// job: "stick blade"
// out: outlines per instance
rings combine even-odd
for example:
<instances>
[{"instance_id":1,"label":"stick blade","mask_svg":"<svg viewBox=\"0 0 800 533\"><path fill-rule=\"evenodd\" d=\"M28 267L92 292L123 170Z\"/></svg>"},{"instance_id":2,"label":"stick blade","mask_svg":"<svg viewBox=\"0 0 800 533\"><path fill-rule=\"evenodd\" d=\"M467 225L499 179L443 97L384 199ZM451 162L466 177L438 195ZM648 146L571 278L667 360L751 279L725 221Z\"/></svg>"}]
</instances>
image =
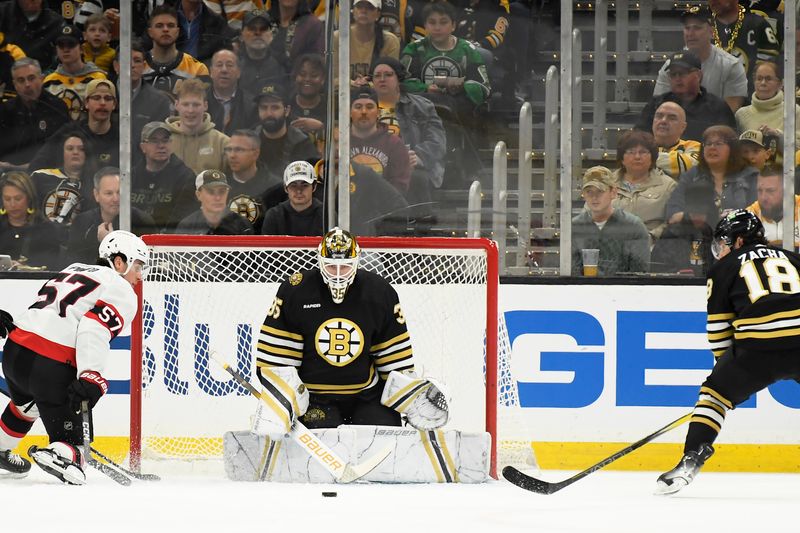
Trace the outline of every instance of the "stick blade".
<instances>
[{"instance_id":1,"label":"stick blade","mask_svg":"<svg viewBox=\"0 0 800 533\"><path fill-rule=\"evenodd\" d=\"M377 467L393 451L393 444L388 444L387 446L367 459L355 465L349 464L346 466L342 476L336 481L340 483L350 483L366 475Z\"/></svg>"},{"instance_id":2,"label":"stick blade","mask_svg":"<svg viewBox=\"0 0 800 533\"><path fill-rule=\"evenodd\" d=\"M502 476L511 483L523 489L540 494L547 495L554 493L561 488L556 484L550 483L530 476L511 466L506 466L502 471Z\"/></svg>"}]
</instances>

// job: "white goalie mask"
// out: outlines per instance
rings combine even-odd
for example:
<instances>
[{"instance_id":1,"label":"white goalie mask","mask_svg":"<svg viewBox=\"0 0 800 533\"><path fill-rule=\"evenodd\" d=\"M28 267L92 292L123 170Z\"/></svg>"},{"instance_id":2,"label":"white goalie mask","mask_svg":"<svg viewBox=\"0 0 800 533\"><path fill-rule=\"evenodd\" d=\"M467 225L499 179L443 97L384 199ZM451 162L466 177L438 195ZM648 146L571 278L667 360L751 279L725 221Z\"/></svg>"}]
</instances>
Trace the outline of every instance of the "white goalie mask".
<instances>
[{"instance_id":1,"label":"white goalie mask","mask_svg":"<svg viewBox=\"0 0 800 533\"><path fill-rule=\"evenodd\" d=\"M334 303L339 304L343 301L346 293L356 276L360 254L360 249L354 236L346 230L335 227L325 234L318 248L319 267L323 279L330 291Z\"/></svg>"},{"instance_id":2,"label":"white goalie mask","mask_svg":"<svg viewBox=\"0 0 800 533\"><path fill-rule=\"evenodd\" d=\"M99 257L108 260L113 266L112 255L121 254L125 256L127 264L127 268L125 272L120 274L123 276L127 275L137 260L142 262L146 267L149 257L149 252L144 242L138 237L132 233L122 230L117 230L109 233L100 244L98 251Z\"/></svg>"}]
</instances>

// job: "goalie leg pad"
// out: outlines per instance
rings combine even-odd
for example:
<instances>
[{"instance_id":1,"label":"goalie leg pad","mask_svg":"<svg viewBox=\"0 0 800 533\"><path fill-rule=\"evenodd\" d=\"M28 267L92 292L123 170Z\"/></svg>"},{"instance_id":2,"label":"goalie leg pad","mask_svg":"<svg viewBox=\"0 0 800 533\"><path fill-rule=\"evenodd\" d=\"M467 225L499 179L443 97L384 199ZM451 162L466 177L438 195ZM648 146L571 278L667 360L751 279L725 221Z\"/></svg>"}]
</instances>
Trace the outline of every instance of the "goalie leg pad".
<instances>
[{"instance_id":1,"label":"goalie leg pad","mask_svg":"<svg viewBox=\"0 0 800 533\"><path fill-rule=\"evenodd\" d=\"M308 392L298 375L296 369L292 367L261 367L258 376L263 388L253 420L251 431L255 434L268 436L274 439L280 439L290 432L298 416L304 415L308 407L309 399Z\"/></svg>"},{"instance_id":2,"label":"goalie leg pad","mask_svg":"<svg viewBox=\"0 0 800 533\"><path fill-rule=\"evenodd\" d=\"M388 376L381 399L382 404L406 415L408 423L416 429L425 430L431 430L444 426L449 418L449 405L442 386L437 382L428 378L419 378L412 374L393 371Z\"/></svg>"}]
</instances>

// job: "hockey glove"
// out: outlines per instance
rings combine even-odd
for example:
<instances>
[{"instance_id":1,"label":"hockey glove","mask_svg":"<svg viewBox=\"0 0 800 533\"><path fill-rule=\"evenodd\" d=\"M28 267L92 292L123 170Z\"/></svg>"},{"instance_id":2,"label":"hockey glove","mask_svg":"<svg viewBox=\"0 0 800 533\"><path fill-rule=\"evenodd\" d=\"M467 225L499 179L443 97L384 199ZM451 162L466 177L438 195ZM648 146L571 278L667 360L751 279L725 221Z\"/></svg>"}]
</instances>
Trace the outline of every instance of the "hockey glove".
<instances>
[{"instance_id":1,"label":"hockey glove","mask_svg":"<svg viewBox=\"0 0 800 533\"><path fill-rule=\"evenodd\" d=\"M415 374L391 371L385 384L381 399L382 404L406 415L407 422L413 427L420 430L430 430L444 426L449 418L449 403L445 394L443 385L429 378L419 378Z\"/></svg>"},{"instance_id":2,"label":"hockey glove","mask_svg":"<svg viewBox=\"0 0 800 533\"><path fill-rule=\"evenodd\" d=\"M107 392L108 388L107 381L98 373L94 371L88 370L81 373L79 377L70 384L67 389L68 399L70 407L75 413L80 412L81 408L81 401L88 400L90 408L94 407L102 396Z\"/></svg>"},{"instance_id":3,"label":"hockey glove","mask_svg":"<svg viewBox=\"0 0 800 533\"><path fill-rule=\"evenodd\" d=\"M6 338L10 332L14 330L16 326L14 324L12 315L4 310L0 309L0 338Z\"/></svg>"}]
</instances>

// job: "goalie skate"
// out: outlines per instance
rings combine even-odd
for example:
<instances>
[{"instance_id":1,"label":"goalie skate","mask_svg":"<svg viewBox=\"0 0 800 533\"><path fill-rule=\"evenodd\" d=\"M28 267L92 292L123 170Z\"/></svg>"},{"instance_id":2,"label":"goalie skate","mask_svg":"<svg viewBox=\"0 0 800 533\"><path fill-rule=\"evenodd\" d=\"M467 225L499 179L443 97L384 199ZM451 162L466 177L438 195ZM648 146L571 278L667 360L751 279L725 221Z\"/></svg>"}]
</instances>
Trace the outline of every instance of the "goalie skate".
<instances>
[{"instance_id":1,"label":"goalie skate","mask_svg":"<svg viewBox=\"0 0 800 533\"><path fill-rule=\"evenodd\" d=\"M28 454L38 466L48 473L56 477L66 484L79 485L85 484L86 479L85 474L80 464L81 460L79 451L68 444L58 442L52 444L48 447L40 448L34 445L29 448ZM69 457L71 455L74 460Z\"/></svg>"},{"instance_id":2,"label":"goalie skate","mask_svg":"<svg viewBox=\"0 0 800 533\"><path fill-rule=\"evenodd\" d=\"M31 463L27 460L14 453L10 450L0 450L0 478L22 478L28 475L31 468Z\"/></svg>"},{"instance_id":3,"label":"goalie skate","mask_svg":"<svg viewBox=\"0 0 800 533\"><path fill-rule=\"evenodd\" d=\"M691 451L686 453L676 467L658 477L656 493L664 495L672 494L676 493L686 486L691 483L706 461L714 452L714 448L710 445L706 444L702 444L699 451Z\"/></svg>"}]
</instances>

